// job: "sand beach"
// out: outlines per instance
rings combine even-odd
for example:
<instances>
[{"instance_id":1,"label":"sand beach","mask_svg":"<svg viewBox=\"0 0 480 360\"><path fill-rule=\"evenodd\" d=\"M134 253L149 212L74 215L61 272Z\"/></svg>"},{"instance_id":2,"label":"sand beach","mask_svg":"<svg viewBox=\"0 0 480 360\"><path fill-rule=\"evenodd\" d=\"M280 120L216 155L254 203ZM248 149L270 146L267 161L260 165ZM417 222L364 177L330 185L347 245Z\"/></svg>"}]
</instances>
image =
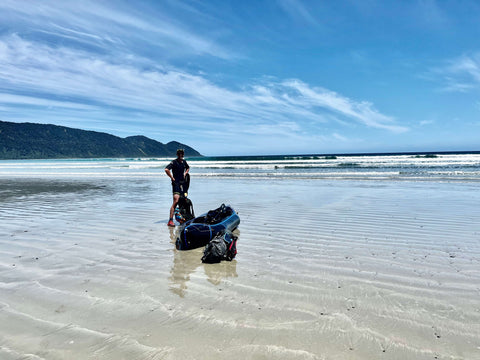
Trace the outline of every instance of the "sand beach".
<instances>
[{"instance_id":1,"label":"sand beach","mask_svg":"<svg viewBox=\"0 0 480 360\"><path fill-rule=\"evenodd\" d=\"M480 0L339 0L214 1L210 0L35 0L0 0L0 360L480 360ZM192 244L218 235L238 240L236 258L214 264L202 264L205 247L183 250ZM189 230L171 218L172 192L182 193L191 176L188 194L198 219ZM225 204L238 213L241 224L230 209L207 214Z\"/></svg>"},{"instance_id":2,"label":"sand beach","mask_svg":"<svg viewBox=\"0 0 480 360\"><path fill-rule=\"evenodd\" d=\"M225 203L232 205L240 215L238 254L234 261L212 264L201 264L202 249L181 252L175 249L176 230L165 226L171 197L167 178L159 174L153 177L58 177L0 176L0 359L24 359L315 359L480 359L480 195L477 182L302 179L246 179L235 177L192 177L191 195L197 215Z\"/></svg>"}]
</instances>

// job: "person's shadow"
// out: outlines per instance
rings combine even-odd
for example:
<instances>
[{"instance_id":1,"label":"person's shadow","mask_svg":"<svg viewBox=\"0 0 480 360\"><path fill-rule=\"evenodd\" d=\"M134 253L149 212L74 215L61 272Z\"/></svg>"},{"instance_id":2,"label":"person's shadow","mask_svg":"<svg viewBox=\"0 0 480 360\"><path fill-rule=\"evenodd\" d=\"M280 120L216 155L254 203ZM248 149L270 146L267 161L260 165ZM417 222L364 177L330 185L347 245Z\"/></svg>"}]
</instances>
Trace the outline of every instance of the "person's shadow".
<instances>
[{"instance_id":1,"label":"person's shadow","mask_svg":"<svg viewBox=\"0 0 480 360\"><path fill-rule=\"evenodd\" d=\"M237 261L235 259L232 261L225 261L215 264L203 264L201 260L203 254L204 248L202 247L197 249L180 251L175 248L173 249L174 253L173 264L170 272L169 281L169 290L181 297L185 296L188 288L187 284L190 279L191 274L195 272L199 267L203 267L208 281L214 285L218 285L224 278L234 277L238 277L236 270ZM174 245L178 234L178 229L170 228L170 235L171 241ZM239 232L237 229L234 234L239 237Z\"/></svg>"}]
</instances>

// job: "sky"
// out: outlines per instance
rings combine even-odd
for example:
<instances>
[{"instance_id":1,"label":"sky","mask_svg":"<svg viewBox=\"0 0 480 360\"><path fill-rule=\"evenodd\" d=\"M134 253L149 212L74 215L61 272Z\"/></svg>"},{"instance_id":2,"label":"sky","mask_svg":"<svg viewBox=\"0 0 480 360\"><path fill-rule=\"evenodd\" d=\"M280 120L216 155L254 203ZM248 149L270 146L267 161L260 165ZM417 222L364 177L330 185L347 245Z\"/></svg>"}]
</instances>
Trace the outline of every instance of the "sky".
<instances>
[{"instance_id":1,"label":"sky","mask_svg":"<svg viewBox=\"0 0 480 360\"><path fill-rule=\"evenodd\" d=\"M178 141L193 147L204 155L332 154L338 153L449 151L480 151L480 0L314 0L228 0L76 1L0 0L0 120L52 124L110 133L119 136L144 135L161 142Z\"/></svg>"}]
</instances>

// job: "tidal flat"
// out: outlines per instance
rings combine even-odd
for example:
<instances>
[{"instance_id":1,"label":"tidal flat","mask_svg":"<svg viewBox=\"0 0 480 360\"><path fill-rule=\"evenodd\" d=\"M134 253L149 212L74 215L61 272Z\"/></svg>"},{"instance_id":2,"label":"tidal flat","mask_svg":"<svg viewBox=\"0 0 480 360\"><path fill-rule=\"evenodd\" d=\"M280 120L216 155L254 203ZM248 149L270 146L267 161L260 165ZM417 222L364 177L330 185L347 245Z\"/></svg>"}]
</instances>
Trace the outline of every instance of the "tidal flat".
<instances>
[{"instance_id":1,"label":"tidal flat","mask_svg":"<svg viewBox=\"0 0 480 360\"><path fill-rule=\"evenodd\" d=\"M238 254L234 261L217 264L201 264L202 249L177 251L174 244L177 230L166 226L171 197L168 179L162 176L145 178L0 178L0 358L5 359L363 359L480 359L480 194L477 183L446 182L323 180L211 178L192 178L190 194L196 213L200 214L225 203L234 207L240 215Z\"/></svg>"}]
</instances>

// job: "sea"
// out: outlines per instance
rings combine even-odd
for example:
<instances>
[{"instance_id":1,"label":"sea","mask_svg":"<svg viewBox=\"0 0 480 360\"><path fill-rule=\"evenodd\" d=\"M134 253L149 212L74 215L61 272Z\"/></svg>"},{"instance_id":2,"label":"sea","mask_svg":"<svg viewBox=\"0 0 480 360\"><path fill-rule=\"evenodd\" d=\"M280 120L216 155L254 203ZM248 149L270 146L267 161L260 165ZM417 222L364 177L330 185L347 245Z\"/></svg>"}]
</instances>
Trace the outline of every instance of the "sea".
<instances>
[{"instance_id":1,"label":"sea","mask_svg":"<svg viewBox=\"0 0 480 360\"><path fill-rule=\"evenodd\" d=\"M216 157L186 158L191 167L191 175L201 178L284 179L368 180L376 180L447 181L480 182L480 151L471 153L438 153L368 154L322 155L297 155ZM98 158L96 159L58 159L36 160L0 160L0 177L7 178L98 178L147 178L164 176L163 170L171 158Z\"/></svg>"}]
</instances>

